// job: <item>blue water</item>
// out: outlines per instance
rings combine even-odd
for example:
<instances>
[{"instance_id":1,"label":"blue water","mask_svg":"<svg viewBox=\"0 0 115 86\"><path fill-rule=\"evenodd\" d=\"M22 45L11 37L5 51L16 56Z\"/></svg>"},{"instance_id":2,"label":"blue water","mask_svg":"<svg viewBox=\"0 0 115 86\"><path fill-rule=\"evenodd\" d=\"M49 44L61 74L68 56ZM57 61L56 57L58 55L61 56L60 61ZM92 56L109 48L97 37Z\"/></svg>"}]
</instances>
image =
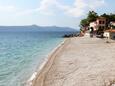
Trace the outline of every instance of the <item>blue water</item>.
<instances>
[{"instance_id":1,"label":"blue water","mask_svg":"<svg viewBox=\"0 0 115 86\"><path fill-rule=\"evenodd\" d=\"M36 69L43 59L44 58L46 58L46 55L55 47L64 39L61 36L65 33L53 32L54 33L48 32L0 32L0 86L23 86L24 84L29 78Z\"/></svg>"}]
</instances>

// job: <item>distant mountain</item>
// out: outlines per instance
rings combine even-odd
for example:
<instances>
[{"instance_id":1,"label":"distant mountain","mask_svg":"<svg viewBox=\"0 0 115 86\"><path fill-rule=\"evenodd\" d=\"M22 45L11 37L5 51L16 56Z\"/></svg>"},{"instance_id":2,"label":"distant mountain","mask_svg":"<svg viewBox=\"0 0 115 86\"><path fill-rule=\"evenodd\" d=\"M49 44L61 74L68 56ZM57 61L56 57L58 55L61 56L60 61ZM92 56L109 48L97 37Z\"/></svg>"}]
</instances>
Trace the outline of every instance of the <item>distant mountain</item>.
<instances>
[{"instance_id":1,"label":"distant mountain","mask_svg":"<svg viewBox=\"0 0 115 86\"><path fill-rule=\"evenodd\" d=\"M42 26L32 25L29 26L0 26L0 31L14 31L12 32L19 31L43 31L41 32L45 31L50 32L56 32L54 31L58 32L56 31L60 32L64 32L62 31L66 32L64 31L69 32L67 31L72 32L78 31L72 28L66 27L49 26L41 27Z\"/></svg>"}]
</instances>

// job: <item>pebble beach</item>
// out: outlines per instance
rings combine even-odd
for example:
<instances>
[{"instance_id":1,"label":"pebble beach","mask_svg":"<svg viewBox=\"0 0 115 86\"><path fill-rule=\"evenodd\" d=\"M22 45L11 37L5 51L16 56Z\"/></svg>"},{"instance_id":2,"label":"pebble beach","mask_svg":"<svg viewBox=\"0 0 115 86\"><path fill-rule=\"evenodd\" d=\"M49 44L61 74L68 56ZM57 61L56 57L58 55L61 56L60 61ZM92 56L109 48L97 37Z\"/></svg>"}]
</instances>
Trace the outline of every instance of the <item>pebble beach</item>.
<instances>
[{"instance_id":1,"label":"pebble beach","mask_svg":"<svg viewBox=\"0 0 115 86\"><path fill-rule=\"evenodd\" d=\"M70 38L66 40L70 40L69 41L62 49L58 51L57 55L55 55L55 59L54 59L50 68L46 71L47 70L42 70L42 72L45 71L45 76L43 80L42 79L43 83L41 85L38 83L40 79L39 77L40 76L37 76L36 81L35 83L34 81L34 86L115 86L115 42L113 41L109 42L111 43L106 43L106 39L101 39L94 37L95 38L90 38L87 33L84 37L83 37ZM39 78L39 80L37 80L38 78Z\"/></svg>"}]
</instances>

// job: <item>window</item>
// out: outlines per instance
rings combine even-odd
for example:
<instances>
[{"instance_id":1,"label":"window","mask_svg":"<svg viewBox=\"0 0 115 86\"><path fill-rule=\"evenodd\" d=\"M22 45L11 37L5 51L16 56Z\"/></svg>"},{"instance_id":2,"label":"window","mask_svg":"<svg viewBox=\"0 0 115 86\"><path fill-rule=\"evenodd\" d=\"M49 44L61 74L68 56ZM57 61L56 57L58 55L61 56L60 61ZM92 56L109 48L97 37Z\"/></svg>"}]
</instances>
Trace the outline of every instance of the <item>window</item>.
<instances>
[{"instance_id":1,"label":"window","mask_svg":"<svg viewBox=\"0 0 115 86\"><path fill-rule=\"evenodd\" d=\"M103 26L99 26L100 31L101 30L104 30L106 28Z\"/></svg>"},{"instance_id":2,"label":"window","mask_svg":"<svg viewBox=\"0 0 115 86\"><path fill-rule=\"evenodd\" d=\"M115 36L113 36L113 39L115 39Z\"/></svg>"},{"instance_id":3,"label":"window","mask_svg":"<svg viewBox=\"0 0 115 86\"><path fill-rule=\"evenodd\" d=\"M102 30L103 29L106 27L102 26Z\"/></svg>"},{"instance_id":4,"label":"window","mask_svg":"<svg viewBox=\"0 0 115 86\"><path fill-rule=\"evenodd\" d=\"M99 21L99 24L101 24L101 21Z\"/></svg>"},{"instance_id":5,"label":"window","mask_svg":"<svg viewBox=\"0 0 115 86\"><path fill-rule=\"evenodd\" d=\"M101 29L101 26L99 26L99 29Z\"/></svg>"}]
</instances>

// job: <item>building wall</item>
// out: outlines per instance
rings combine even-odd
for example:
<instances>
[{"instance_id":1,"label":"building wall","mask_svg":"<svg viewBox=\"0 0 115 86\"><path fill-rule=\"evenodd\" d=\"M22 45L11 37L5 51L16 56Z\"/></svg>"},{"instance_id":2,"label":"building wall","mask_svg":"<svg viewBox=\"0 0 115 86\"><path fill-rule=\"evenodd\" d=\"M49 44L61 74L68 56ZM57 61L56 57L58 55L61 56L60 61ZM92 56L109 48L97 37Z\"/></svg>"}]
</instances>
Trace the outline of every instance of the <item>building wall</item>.
<instances>
[{"instance_id":1,"label":"building wall","mask_svg":"<svg viewBox=\"0 0 115 86\"><path fill-rule=\"evenodd\" d=\"M110 22L110 24L115 26L115 22Z\"/></svg>"},{"instance_id":2,"label":"building wall","mask_svg":"<svg viewBox=\"0 0 115 86\"><path fill-rule=\"evenodd\" d=\"M91 22L90 25L90 27L93 27L95 31L97 29L97 25L96 22Z\"/></svg>"},{"instance_id":3,"label":"building wall","mask_svg":"<svg viewBox=\"0 0 115 86\"><path fill-rule=\"evenodd\" d=\"M115 29L115 22L110 22L111 26L111 29Z\"/></svg>"},{"instance_id":4,"label":"building wall","mask_svg":"<svg viewBox=\"0 0 115 86\"><path fill-rule=\"evenodd\" d=\"M115 32L111 32L110 34L110 38L114 40L115 40Z\"/></svg>"},{"instance_id":5,"label":"building wall","mask_svg":"<svg viewBox=\"0 0 115 86\"><path fill-rule=\"evenodd\" d=\"M113 40L115 40L115 32L104 32L104 36L109 38Z\"/></svg>"},{"instance_id":6,"label":"building wall","mask_svg":"<svg viewBox=\"0 0 115 86\"><path fill-rule=\"evenodd\" d=\"M110 38L110 33L108 32L104 32L104 36Z\"/></svg>"},{"instance_id":7,"label":"building wall","mask_svg":"<svg viewBox=\"0 0 115 86\"><path fill-rule=\"evenodd\" d=\"M101 18L96 20L98 29L106 29L106 19L105 18Z\"/></svg>"}]
</instances>

